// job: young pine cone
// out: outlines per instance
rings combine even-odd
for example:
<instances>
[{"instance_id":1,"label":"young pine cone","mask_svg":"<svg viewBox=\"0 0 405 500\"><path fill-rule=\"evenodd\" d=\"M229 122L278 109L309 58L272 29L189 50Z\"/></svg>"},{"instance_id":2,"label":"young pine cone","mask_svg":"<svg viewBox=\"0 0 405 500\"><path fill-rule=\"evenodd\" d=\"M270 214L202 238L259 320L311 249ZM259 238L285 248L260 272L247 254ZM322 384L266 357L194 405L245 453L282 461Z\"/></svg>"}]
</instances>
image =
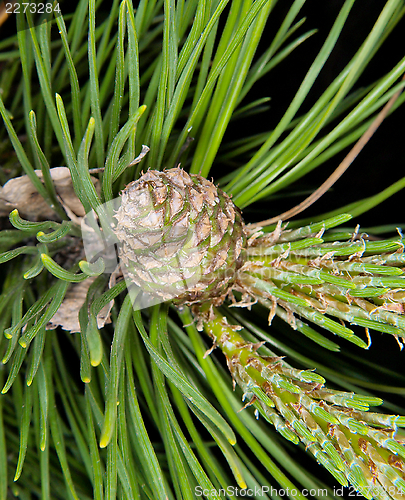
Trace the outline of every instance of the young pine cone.
<instances>
[{"instance_id":1,"label":"young pine cone","mask_svg":"<svg viewBox=\"0 0 405 500\"><path fill-rule=\"evenodd\" d=\"M173 300L177 305L202 303L208 300L215 305L221 304L232 285L236 271L241 265L240 255L246 241L241 213L228 196L211 182L199 175L189 174L179 167L161 172L150 169L136 181L130 183L122 192L121 205L115 216L117 223L114 231L121 244L119 252L125 278L138 286L144 291L164 301Z\"/></svg>"}]
</instances>

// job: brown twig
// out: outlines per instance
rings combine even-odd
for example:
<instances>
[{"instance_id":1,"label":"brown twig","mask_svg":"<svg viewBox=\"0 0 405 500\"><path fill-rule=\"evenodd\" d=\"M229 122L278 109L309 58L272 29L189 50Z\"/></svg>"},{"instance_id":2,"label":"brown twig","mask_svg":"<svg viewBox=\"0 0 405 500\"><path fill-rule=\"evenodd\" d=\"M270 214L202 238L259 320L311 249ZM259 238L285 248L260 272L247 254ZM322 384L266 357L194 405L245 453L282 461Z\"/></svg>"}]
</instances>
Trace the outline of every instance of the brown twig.
<instances>
[{"instance_id":1,"label":"brown twig","mask_svg":"<svg viewBox=\"0 0 405 500\"><path fill-rule=\"evenodd\" d=\"M403 90L401 87L391 98L383 108L369 127L356 143L334 172L325 180L323 184L304 200L293 208L275 217L259 222L247 225L249 229L267 226L281 220L285 221L305 210L315 202L339 179L352 163L376 131L385 118ZM405 74L402 79L405 80Z\"/></svg>"}]
</instances>

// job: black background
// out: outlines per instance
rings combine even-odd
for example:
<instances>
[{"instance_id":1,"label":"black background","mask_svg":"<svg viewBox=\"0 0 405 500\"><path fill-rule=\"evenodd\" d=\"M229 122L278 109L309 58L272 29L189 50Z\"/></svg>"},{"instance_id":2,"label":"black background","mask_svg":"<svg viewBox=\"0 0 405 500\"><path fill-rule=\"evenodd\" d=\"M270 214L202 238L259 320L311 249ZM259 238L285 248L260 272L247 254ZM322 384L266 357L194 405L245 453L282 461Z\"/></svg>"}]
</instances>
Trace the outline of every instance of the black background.
<instances>
[{"instance_id":1,"label":"black background","mask_svg":"<svg viewBox=\"0 0 405 500\"><path fill-rule=\"evenodd\" d=\"M386 119L346 173L323 198L298 217L308 217L331 210L377 193L405 175L405 138L404 107L401 107ZM317 0L306 2L297 19L307 17L299 33L303 33L314 28L319 30L252 88L251 99L267 96L271 98L269 111L250 119L243 128L250 133L273 129L285 112L310 66L321 48L344 2L336 0ZM386 2L358 0L353 6L337 44L316 81L300 112L308 110L350 60L370 32ZM355 85L355 89L371 84L392 69L405 54L405 23L403 19L384 43ZM400 225L405 222L402 209L405 192L400 192L376 208L356 219L363 227L389 223ZM348 148L301 180L298 186L292 186L291 190L313 189L319 186L338 165L348 152ZM293 2L279 1L270 16L261 47L266 48ZM278 201L277 207L266 205L272 216L290 208L304 199L296 197ZM254 209L252 221L257 215ZM262 204L260 212L266 208ZM231 132L238 133L236 129Z\"/></svg>"}]
</instances>

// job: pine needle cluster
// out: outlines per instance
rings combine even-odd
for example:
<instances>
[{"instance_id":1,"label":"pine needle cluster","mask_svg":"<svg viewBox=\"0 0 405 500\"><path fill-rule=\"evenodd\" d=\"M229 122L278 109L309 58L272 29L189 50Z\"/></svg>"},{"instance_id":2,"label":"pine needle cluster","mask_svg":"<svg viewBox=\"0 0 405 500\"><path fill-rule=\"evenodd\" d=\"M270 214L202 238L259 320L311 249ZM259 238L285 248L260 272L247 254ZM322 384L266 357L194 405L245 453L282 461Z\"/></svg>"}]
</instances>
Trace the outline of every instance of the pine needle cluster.
<instances>
[{"instance_id":1,"label":"pine needle cluster","mask_svg":"<svg viewBox=\"0 0 405 500\"><path fill-rule=\"evenodd\" d=\"M388 0L350 61L308 109L307 99L347 23L355 0L345 0L315 59L309 62L305 77L274 129L233 141L225 134L232 122L269 112L268 98L254 99L254 85L316 33L306 30L301 14L306 0L291 0L281 23L268 35L276 3L271 0L115 0L107 7L97 0L81 0L72 8L60 2L61 15L46 16L26 10L0 22L16 22L16 33L0 40L0 112L4 125L0 132L0 261L2 270L0 304L0 499L191 499L201 496L219 499L236 491L260 491L261 498L272 498L269 487L288 492L295 498L305 498L304 489L316 497L336 496L337 485L350 487L367 498L398 499L405 493L405 421L403 405L385 402L383 413L369 409L383 404L376 391L401 394L404 375L367 360L367 350L375 333L395 338L402 350L405 333L405 262L402 232L394 226L366 234L351 225L357 217L405 187L405 177L377 194L305 221L247 226L230 285L216 302L209 294L195 304L161 301L149 308L135 308L126 282L107 266L106 258L86 259L82 228L88 213L97 213L100 221L109 220L105 210L141 172L182 167L188 173L215 180L225 197L242 210L257 206L267 207L258 220L276 215L275 197L362 137L383 107L396 95L390 113L404 103L405 56L366 88L355 87L370 62L405 15L404 0ZM215 236L215 207L209 214L210 234ZM217 241L232 233L229 225Z\"/></svg>"}]
</instances>

